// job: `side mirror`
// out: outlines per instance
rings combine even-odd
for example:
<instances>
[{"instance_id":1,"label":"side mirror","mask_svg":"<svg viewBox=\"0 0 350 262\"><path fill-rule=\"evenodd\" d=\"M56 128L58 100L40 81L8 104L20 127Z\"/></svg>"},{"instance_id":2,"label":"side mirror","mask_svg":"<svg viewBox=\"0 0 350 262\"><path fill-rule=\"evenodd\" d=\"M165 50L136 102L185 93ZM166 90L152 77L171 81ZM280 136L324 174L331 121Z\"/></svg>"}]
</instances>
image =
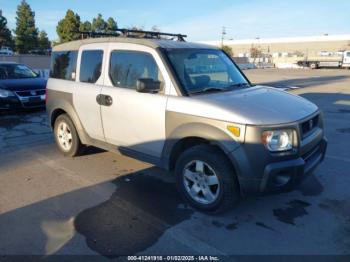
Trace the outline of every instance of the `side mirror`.
<instances>
[{"instance_id":1,"label":"side mirror","mask_svg":"<svg viewBox=\"0 0 350 262\"><path fill-rule=\"evenodd\" d=\"M137 92L146 93L155 93L160 91L162 83L160 81L156 81L152 79L148 78L141 78L137 80L136 88Z\"/></svg>"}]
</instances>

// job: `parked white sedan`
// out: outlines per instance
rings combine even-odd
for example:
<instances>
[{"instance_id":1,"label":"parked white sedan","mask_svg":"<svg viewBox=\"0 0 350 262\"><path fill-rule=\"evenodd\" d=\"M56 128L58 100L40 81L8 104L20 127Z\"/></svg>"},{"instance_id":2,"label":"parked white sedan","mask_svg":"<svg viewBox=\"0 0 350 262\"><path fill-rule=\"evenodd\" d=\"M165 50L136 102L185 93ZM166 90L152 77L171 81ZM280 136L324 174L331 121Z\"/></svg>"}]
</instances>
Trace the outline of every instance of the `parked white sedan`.
<instances>
[{"instance_id":1,"label":"parked white sedan","mask_svg":"<svg viewBox=\"0 0 350 262\"><path fill-rule=\"evenodd\" d=\"M8 47L1 47L0 51L0 55L12 56L14 53L12 49Z\"/></svg>"}]
</instances>

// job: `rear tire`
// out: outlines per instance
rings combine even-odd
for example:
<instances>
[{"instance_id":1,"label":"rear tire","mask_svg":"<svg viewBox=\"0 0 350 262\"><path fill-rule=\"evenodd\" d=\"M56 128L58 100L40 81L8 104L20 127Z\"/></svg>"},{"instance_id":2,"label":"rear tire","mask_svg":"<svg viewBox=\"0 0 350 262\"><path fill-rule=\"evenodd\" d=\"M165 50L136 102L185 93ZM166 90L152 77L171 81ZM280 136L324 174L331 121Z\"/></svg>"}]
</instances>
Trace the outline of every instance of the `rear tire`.
<instances>
[{"instance_id":1,"label":"rear tire","mask_svg":"<svg viewBox=\"0 0 350 262\"><path fill-rule=\"evenodd\" d=\"M220 213L232 208L240 199L240 194L238 182L233 167L225 155L215 147L207 145L199 145L191 148L182 153L176 163L175 170L177 185L178 189L183 197L195 208L202 211L209 212Z\"/></svg>"},{"instance_id":2,"label":"rear tire","mask_svg":"<svg viewBox=\"0 0 350 262\"><path fill-rule=\"evenodd\" d=\"M84 146L82 145L75 127L70 117L66 114L61 114L63 115L59 115L55 121L54 128L55 140L58 148L63 155L72 157L80 155L84 148Z\"/></svg>"},{"instance_id":3,"label":"rear tire","mask_svg":"<svg viewBox=\"0 0 350 262\"><path fill-rule=\"evenodd\" d=\"M317 69L318 67L317 63L313 62L310 64L310 68L313 69Z\"/></svg>"}]
</instances>

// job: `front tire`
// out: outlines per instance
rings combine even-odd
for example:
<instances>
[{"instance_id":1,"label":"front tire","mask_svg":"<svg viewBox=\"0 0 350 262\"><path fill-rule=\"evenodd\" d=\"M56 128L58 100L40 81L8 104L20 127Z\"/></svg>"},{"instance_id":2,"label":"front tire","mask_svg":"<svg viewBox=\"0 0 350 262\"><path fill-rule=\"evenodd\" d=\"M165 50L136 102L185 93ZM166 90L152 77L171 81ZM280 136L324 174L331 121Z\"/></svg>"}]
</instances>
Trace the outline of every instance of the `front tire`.
<instances>
[{"instance_id":1,"label":"front tire","mask_svg":"<svg viewBox=\"0 0 350 262\"><path fill-rule=\"evenodd\" d=\"M73 157L78 155L82 152L83 146L79 138L78 134L74 125L72 121L67 114L63 114L59 116L58 116L55 122L54 129L55 139L57 146L63 155Z\"/></svg>"},{"instance_id":2,"label":"front tire","mask_svg":"<svg viewBox=\"0 0 350 262\"><path fill-rule=\"evenodd\" d=\"M223 153L215 147L207 145L200 145L191 148L182 153L176 163L175 171L177 184L179 190L182 196L195 208L202 211L213 212L217 213L225 211L233 207L235 203L237 203L240 198L239 188L236 176L232 165Z\"/></svg>"},{"instance_id":3,"label":"front tire","mask_svg":"<svg viewBox=\"0 0 350 262\"><path fill-rule=\"evenodd\" d=\"M313 61L310 65L310 68L313 69L317 69L318 68L318 64L314 62Z\"/></svg>"}]
</instances>

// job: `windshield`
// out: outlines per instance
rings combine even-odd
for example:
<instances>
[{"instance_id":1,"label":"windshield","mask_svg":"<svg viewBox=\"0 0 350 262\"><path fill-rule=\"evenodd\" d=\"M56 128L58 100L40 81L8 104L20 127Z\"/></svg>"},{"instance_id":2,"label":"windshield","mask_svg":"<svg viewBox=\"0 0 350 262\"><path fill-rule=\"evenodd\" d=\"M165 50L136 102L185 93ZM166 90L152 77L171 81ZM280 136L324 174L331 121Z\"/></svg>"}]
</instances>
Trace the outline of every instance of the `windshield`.
<instances>
[{"instance_id":1,"label":"windshield","mask_svg":"<svg viewBox=\"0 0 350 262\"><path fill-rule=\"evenodd\" d=\"M30 78L34 78L38 76L31 70L31 69L24 65L16 64L0 64L0 79L13 79Z\"/></svg>"},{"instance_id":2,"label":"windshield","mask_svg":"<svg viewBox=\"0 0 350 262\"><path fill-rule=\"evenodd\" d=\"M171 63L175 70L181 83L186 90L188 94L211 92L230 91L234 89L245 87L249 87L249 84L245 78L225 53L220 50L212 49L168 49L167 54Z\"/></svg>"}]
</instances>

